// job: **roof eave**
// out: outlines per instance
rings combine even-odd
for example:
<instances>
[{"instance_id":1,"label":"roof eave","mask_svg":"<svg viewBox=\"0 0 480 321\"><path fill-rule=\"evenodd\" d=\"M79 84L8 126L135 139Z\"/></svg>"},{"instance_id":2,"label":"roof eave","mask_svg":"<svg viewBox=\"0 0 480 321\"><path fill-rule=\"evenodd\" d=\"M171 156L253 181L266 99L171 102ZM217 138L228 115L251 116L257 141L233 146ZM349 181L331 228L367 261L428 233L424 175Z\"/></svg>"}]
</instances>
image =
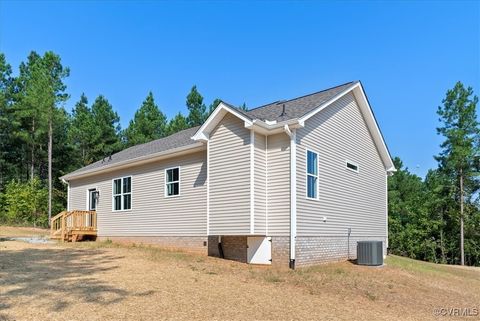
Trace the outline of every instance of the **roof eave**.
<instances>
[{"instance_id":1,"label":"roof eave","mask_svg":"<svg viewBox=\"0 0 480 321\"><path fill-rule=\"evenodd\" d=\"M254 131L264 135L271 135L279 133L284 132L284 126L286 125L292 128L299 128L304 127L304 122L301 122L298 118L294 118L285 121L272 123L273 122L258 120L260 119L255 119L252 123L252 125L245 128L254 129Z\"/></svg>"}]
</instances>

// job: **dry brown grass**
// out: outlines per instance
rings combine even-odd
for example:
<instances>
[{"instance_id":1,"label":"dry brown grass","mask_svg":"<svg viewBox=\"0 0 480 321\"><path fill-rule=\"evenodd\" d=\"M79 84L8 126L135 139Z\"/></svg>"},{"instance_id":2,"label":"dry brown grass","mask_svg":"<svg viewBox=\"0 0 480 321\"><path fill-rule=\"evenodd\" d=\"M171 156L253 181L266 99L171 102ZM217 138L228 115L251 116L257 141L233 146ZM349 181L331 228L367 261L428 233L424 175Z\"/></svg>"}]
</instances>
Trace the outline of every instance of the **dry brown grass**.
<instances>
[{"instance_id":1,"label":"dry brown grass","mask_svg":"<svg viewBox=\"0 0 480 321\"><path fill-rule=\"evenodd\" d=\"M47 229L42 228L26 227L18 227L4 226L0 225L0 237L15 237L36 236L46 236L51 232Z\"/></svg>"},{"instance_id":2,"label":"dry brown grass","mask_svg":"<svg viewBox=\"0 0 480 321\"><path fill-rule=\"evenodd\" d=\"M0 242L0 320L155 320L159 319L198 320L436 320L432 310L437 307L480 307L480 269L441 266L395 257L388 258L386 266L378 268L363 267L344 262L297 270L258 267L219 259L143 246L126 246L108 243L48 244L30 244L22 242Z\"/></svg>"}]
</instances>

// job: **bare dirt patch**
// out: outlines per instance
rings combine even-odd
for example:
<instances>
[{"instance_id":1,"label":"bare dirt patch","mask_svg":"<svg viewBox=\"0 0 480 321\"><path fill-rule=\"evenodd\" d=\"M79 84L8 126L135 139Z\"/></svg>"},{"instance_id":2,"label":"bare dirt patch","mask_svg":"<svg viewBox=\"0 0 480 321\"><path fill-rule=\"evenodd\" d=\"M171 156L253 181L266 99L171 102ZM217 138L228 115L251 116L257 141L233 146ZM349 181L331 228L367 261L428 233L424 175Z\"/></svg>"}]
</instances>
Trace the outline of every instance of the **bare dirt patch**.
<instances>
[{"instance_id":1,"label":"bare dirt patch","mask_svg":"<svg viewBox=\"0 0 480 321\"><path fill-rule=\"evenodd\" d=\"M329 264L295 271L254 266L208 257L141 246L123 246L107 243L49 244L32 244L15 241L0 242L0 320L149 320L164 319L187 320L437 320L432 311L437 307L478 307L480 303L480 270L441 266L395 257L388 258L386 267L376 268L356 266L348 262Z\"/></svg>"}]
</instances>

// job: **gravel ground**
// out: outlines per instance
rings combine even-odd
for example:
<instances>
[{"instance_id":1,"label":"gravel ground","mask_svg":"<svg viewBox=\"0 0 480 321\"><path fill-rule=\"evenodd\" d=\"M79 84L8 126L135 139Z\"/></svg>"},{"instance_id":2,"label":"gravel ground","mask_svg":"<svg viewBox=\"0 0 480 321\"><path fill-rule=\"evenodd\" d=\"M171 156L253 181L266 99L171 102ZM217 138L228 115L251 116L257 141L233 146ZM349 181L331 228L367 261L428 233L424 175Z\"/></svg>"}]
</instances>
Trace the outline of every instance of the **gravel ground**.
<instances>
[{"instance_id":1,"label":"gravel ground","mask_svg":"<svg viewBox=\"0 0 480 321\"><path fill-rule=\"evenodd\" d=\"M2 241L0 245L0 320L184 320L432 320L439 320L434 314L436 308L480 308L480 269L439 266L391 256L383 268L360 267L347 262L330 264L294 271L254 266L208 257L141 246L122 246L108 243L38 244L19 241ZM445 320L457 320L459 317L444 317ZM476 320L478 316L464 319Z\"/></svg>"}]
</instances>

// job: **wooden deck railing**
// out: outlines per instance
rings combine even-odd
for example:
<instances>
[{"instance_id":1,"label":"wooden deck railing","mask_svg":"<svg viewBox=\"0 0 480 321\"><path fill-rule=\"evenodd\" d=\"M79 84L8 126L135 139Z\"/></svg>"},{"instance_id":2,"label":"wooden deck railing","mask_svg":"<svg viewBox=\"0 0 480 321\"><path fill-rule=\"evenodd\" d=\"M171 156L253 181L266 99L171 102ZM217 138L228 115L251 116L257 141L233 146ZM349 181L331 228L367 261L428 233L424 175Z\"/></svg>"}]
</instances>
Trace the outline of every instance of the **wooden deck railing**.
<instances>
[{"instance_id":1,"label":"wooden deck railing","mask_svg":"<svg viewBox=\"0 0 480 321\"><path fill-rule=\"evenodd\" d=\"M77 235L96 235L97 227L97 220L96 211L90 211L75 210L71 211L64 211L51 218L51 238L57 238L63 241L72 239L75 240Z\"/></svg>"}]
</instances>

